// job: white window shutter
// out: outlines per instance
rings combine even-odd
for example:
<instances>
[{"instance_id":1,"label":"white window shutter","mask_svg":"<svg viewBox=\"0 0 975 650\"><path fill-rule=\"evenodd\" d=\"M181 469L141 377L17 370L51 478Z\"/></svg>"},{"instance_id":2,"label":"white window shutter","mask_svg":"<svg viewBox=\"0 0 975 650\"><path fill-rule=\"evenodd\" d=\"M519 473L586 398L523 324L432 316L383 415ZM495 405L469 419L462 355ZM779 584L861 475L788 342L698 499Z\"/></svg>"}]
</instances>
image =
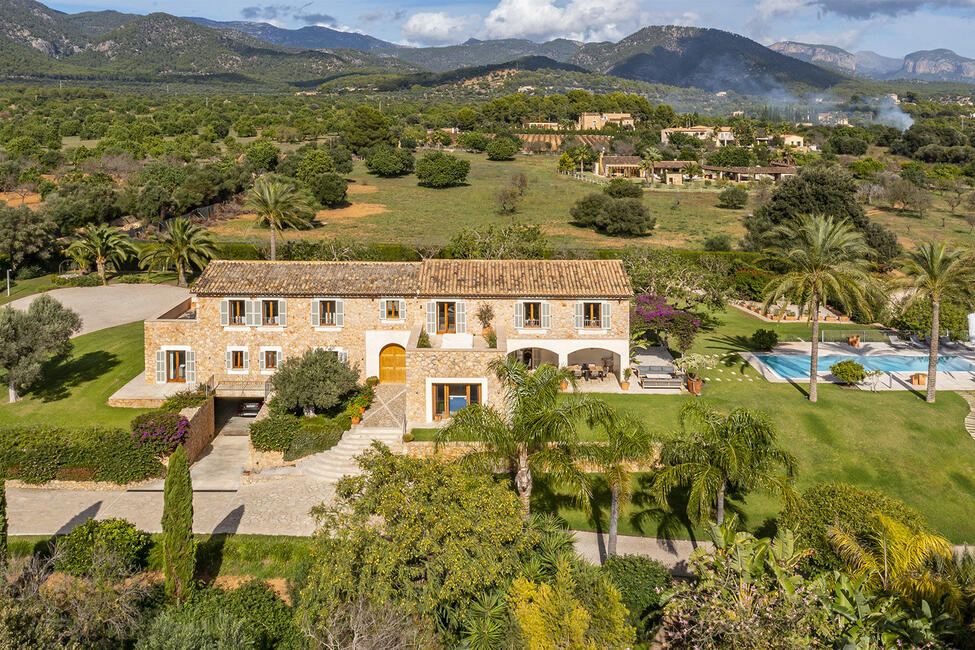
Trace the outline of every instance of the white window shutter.
<instances>
[{"instance_id":1,"label":"white window shutter","mask_svg":"<svg viewBox=\"0 0 975 650\"><path fill-rule=\"evenodd\" d=\"M426 331L432 334L437 332L436 313L436 304L433 300L426 303Z\"/></svg>"},{"instance_id":2,"label":"white window shutter","mask_svg":"<svg viewBox=\"0 0 975 650\"><path fill-rule=\"evenodd\" d=\"M245 300L245 324L249 326L258 326L260 317L259 301L253 300Z\"/></svg>"},{"instance_id":3,"label":"white window shutter","mask_svg":"<svg viewBox=\"0 0 975 650\"><path fill-rule=\"evenodd\" d=\"M226 355L226 368L228 371L233 369L233 353L231 350L227 350Z\"/></svg>"},{"instance_id":4,"label":"white window shutter","mask_svg":"<svg viewBox=\"0 0 975 650\"><path fill-rule=\"evenodd\" d=\"M155 368L156 383L165 383L167 378L166 375L166 352L163 350L156 350L155 356L156 370Z\"/></svg>"},{"instance_id":5,"label":"white window shutter","mask_svg":"<svg viewBox=\"0 0 975 650\"><path fill-rule=\"evenodd\" d=\"M385 320L387 315L386 308L386 299L380 299L379 302L380 320Z\"/></svg>"},{"instance_id":6,"label":"white window shutter","mask_svg":"<svg viewBox=\"0 0 975 650\"><path fill-rule=\"evenodd\" d=\"M466 304L462 301L455 302L456 330L457 333L466 333Z\"/></svg>"},{"instance_id":7,"label":"white window shutter","mask_svg":"<svg viewBox=\"0 0 975 650\"><path fill-rule=\"evenodd\" d=\"M186 383L196 383L195 351L190 350L186 352Z\"/></svg>"},{"instance_id":8,"label":"white window shutter","mask_svg":"<svg viewBox=\"0 0 975 650\"><path fill-rule=\"evenodd\" d=\"M406 301L400 298L399 303L399 319L405 319L406 315Z\"/></svg>"},{"instance_id":9,"label":"white window shutter","mask_svg":"<svg viewBox=\"0 0 975 650\"><path fill-rule=\"evenodd\" d=\"M580 302L574 305L575 317L575 329L584 329L584 304Z\"/></svg>"},{"instance_id":10,"label":"white window shutter","mask_svg":"<svg viewBox=\"0 0 975 650\"><path fill-rule=\"evenodd\" d=\"M245 370L249 370L249 350L245 349L243 352L244 361L243 365L243 369Z\"/></svg>"},{"instance_id":11,"label":"white window shutter","mask_svg":"<svg viewBox=\"0 0 975 650\"><path fill-rule=\"evenodd\" d=\"M283 299L278 300L279 310L279 324L282 328L287 326L287 301Z\"/></svg>"},{"instance_id":12,"label":"white window shutter","mask_svg":"<svg viewBox=\"0 0 975 650\"><path fill-rule=\"evenodd\" d=\"M264 371L266 368L265 362L266 352L265 350L261 350L259 356L259 366L261 371Z\"/></svg>"},{"instance_id":13,"label":"white window shutter","mask_svg":"<svg viewBox=\"0 0 975 650\"><path fill-rule=\"evenodd\" d=\"M338 327L344 327L344 300L335 300L335 325Z\"/></svg>"},{"instance_id":14,"label":"white window shutter","mask_svg":"<svg viewBox=\"0 0 975 650\"><path fill-rule=\"evenodd\" d=\"M348 352L346 351L339 351L338 353L338 357L339 361L347 364L348 362Z\"/></svg>"},{"instance_id":15,"label":"white window shutter","mask_svg":"<svg viewBox=\"0 0 975 650\"><path fill-rule=\"evenodd\" d=\"M611 303L607 301L603 303L602 307L601 322L601 327L604 329L609 329L611 324Z\"/></svg>"},{"instance_id":16,"label":"white window shutter","mask_svg":"<svg viewBox=\"0 0 975 650\"><path fill-rule=\"evenodd\" d=\"M313 298L310 302L310 315L311 325L315 327L320 325L320 314L319 310L320 306L320 302Z\"/></svg>"},{"instance_id":17,"label":"white window shutter","mask_svg":"<svg viewBox=\"0 0 975 650\"><path fill-rule=\"evenodd\" d=\"M519 329L524 327L524 303L520 302L516 302L514 305L514 317L513 328Z\"/></svg>"},{"instance_id":18,"label":"white window shutter","mask_svg":"<svg viewBox=\"0 0 975 650\"><path fill-rule=\"evenodd\" d=\"M229 326L229 300L224 299L220 301L220 326Z\"/></svg>"},{"instance_id":19,"label":"white window shutter","mask_svg":"<svg viewBox=\"0 0 975 650\"><path fill-rule=\"evenodd\" d=\"M551 317L550 304L546 302L541 302L541 329L551 329Z\"/></svg>"}]
</instances>

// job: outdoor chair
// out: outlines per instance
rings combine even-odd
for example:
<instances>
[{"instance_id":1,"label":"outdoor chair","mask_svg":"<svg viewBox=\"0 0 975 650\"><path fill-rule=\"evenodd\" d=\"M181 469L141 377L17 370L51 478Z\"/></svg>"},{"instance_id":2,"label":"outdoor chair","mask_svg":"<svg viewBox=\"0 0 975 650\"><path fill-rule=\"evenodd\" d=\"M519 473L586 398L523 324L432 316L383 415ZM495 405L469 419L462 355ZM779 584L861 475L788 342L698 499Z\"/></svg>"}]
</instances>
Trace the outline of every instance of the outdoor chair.
<instances>
[{"instance_id":1,"label":"outdoor chair","mask_svg":"<svg viewBox=\"0 0 975 650\"><path fill-rule=\"evenodd\" d=\"M928 346L916 336L912 334L909 338L909 343L916 348L924 350L929 348Z\"/></svg>"},{"instance_id":2,"label":"outdoor chair","mask_svg":"<svg viewBox=\"0 0 975 650\"><path fill-rule=\"evenodd\" d=\"M906 343L899 339L897 335L889 335L889 341L890 345L895 349L901 350L909 347Z\"/></svg>"}]
</instances>

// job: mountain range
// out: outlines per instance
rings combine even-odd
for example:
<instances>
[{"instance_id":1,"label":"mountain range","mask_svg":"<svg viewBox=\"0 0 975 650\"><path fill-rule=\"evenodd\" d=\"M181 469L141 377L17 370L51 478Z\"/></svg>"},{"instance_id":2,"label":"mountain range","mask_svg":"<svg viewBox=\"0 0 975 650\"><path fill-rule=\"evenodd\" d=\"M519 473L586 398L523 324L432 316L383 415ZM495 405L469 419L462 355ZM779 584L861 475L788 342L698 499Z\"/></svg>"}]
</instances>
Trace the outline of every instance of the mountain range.
<instances>
[{"instance_id":1,"label":"mountain range","mask_svg":"<svg viewBox=\"0 0 975 650\"><path fill-rule=\"evenodd\" d=\"M648 26L616 42L584 43L563 38L540 43L520 39L470 40L462 44L442 47L405 47L366 35L314 25L292 30L264 23L244 21L221 22L199 17L183 18L164 13L142 15L105 11L70 14L51 9L34 0L0 0L0 78L114 81L256 84L272 87L309 87L351 74L380 75L384 88L453 84L507 68L515 70L552 70L587 75L593 80L622 79L715 92L728 91L757 95L780 90L823 90L862 74L877 78L910 78L975 81L975 62L945 50L916 52L899 61L868 52L850 53L836 47L786 42L767 47L740 35L716 29L673 26Z\"/></svg>"},{"instance_id":2,"label":"mountain range","mask_svg":"<svg viewBox=\"0 0 975 650\"><path fill-rule=\"evenodd\" d=\"M835 46L784 41L770 45L770 49L802 61L832 68L845 73L855 74L878 80L899 79L916 79L928 81L941 81L975 83L975 59L969 59L947 49L938 49L912 52L901 58L886 57L870 51L849 52Z\"/></svg>"}]
</instances>

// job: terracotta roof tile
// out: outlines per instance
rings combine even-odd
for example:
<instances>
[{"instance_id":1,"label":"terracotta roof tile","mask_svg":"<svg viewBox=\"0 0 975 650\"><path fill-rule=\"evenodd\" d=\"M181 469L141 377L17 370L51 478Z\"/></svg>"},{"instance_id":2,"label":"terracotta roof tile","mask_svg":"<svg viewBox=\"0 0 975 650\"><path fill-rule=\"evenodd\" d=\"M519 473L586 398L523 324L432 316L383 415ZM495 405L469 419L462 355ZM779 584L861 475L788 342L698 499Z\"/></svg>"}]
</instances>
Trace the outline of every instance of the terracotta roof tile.
<instances>
[{"instance_id":1,"label":"terracotta roof tile","mask_svg":"<svg viewBox=\"0 0 975 650\"><path fill-rule=\"evenodd\" d=\"M627 298L633 293L627 275L620 260L427 260L419 262L284 262L215 260L208 265L191 290L202 296L328 296L351 297L406 296L483 297L560 297Z\"/></svg>"}]
</instances>

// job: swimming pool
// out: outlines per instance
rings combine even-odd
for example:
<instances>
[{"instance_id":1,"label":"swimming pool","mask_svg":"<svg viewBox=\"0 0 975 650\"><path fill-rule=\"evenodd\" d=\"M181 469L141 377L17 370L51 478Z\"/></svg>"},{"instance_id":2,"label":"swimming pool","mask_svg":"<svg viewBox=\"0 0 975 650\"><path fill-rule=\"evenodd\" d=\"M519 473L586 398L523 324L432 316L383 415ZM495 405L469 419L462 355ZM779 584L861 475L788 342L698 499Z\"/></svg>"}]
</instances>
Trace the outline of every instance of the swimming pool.
<instances>
[{"instance_id":1,"label":"swimming pool","mask_svg":"<svg viewBox=\"0 0 975 650\"><path fill-rule=\"evenodd\" d=\"M863 365L866 370L881 370L887 372L928 372L928 357L924 355L867 355L861 356L839 355L820 355L818 361L819 372L826 372L833 364L847 360L853 360ZM768 354L755 356L783 378L790 379L807 378L809 374L810 355L792 354ZM948 355L938 356L938 372L975 372L975 364L962 357Z\"/></svg>"}]
</instances>

